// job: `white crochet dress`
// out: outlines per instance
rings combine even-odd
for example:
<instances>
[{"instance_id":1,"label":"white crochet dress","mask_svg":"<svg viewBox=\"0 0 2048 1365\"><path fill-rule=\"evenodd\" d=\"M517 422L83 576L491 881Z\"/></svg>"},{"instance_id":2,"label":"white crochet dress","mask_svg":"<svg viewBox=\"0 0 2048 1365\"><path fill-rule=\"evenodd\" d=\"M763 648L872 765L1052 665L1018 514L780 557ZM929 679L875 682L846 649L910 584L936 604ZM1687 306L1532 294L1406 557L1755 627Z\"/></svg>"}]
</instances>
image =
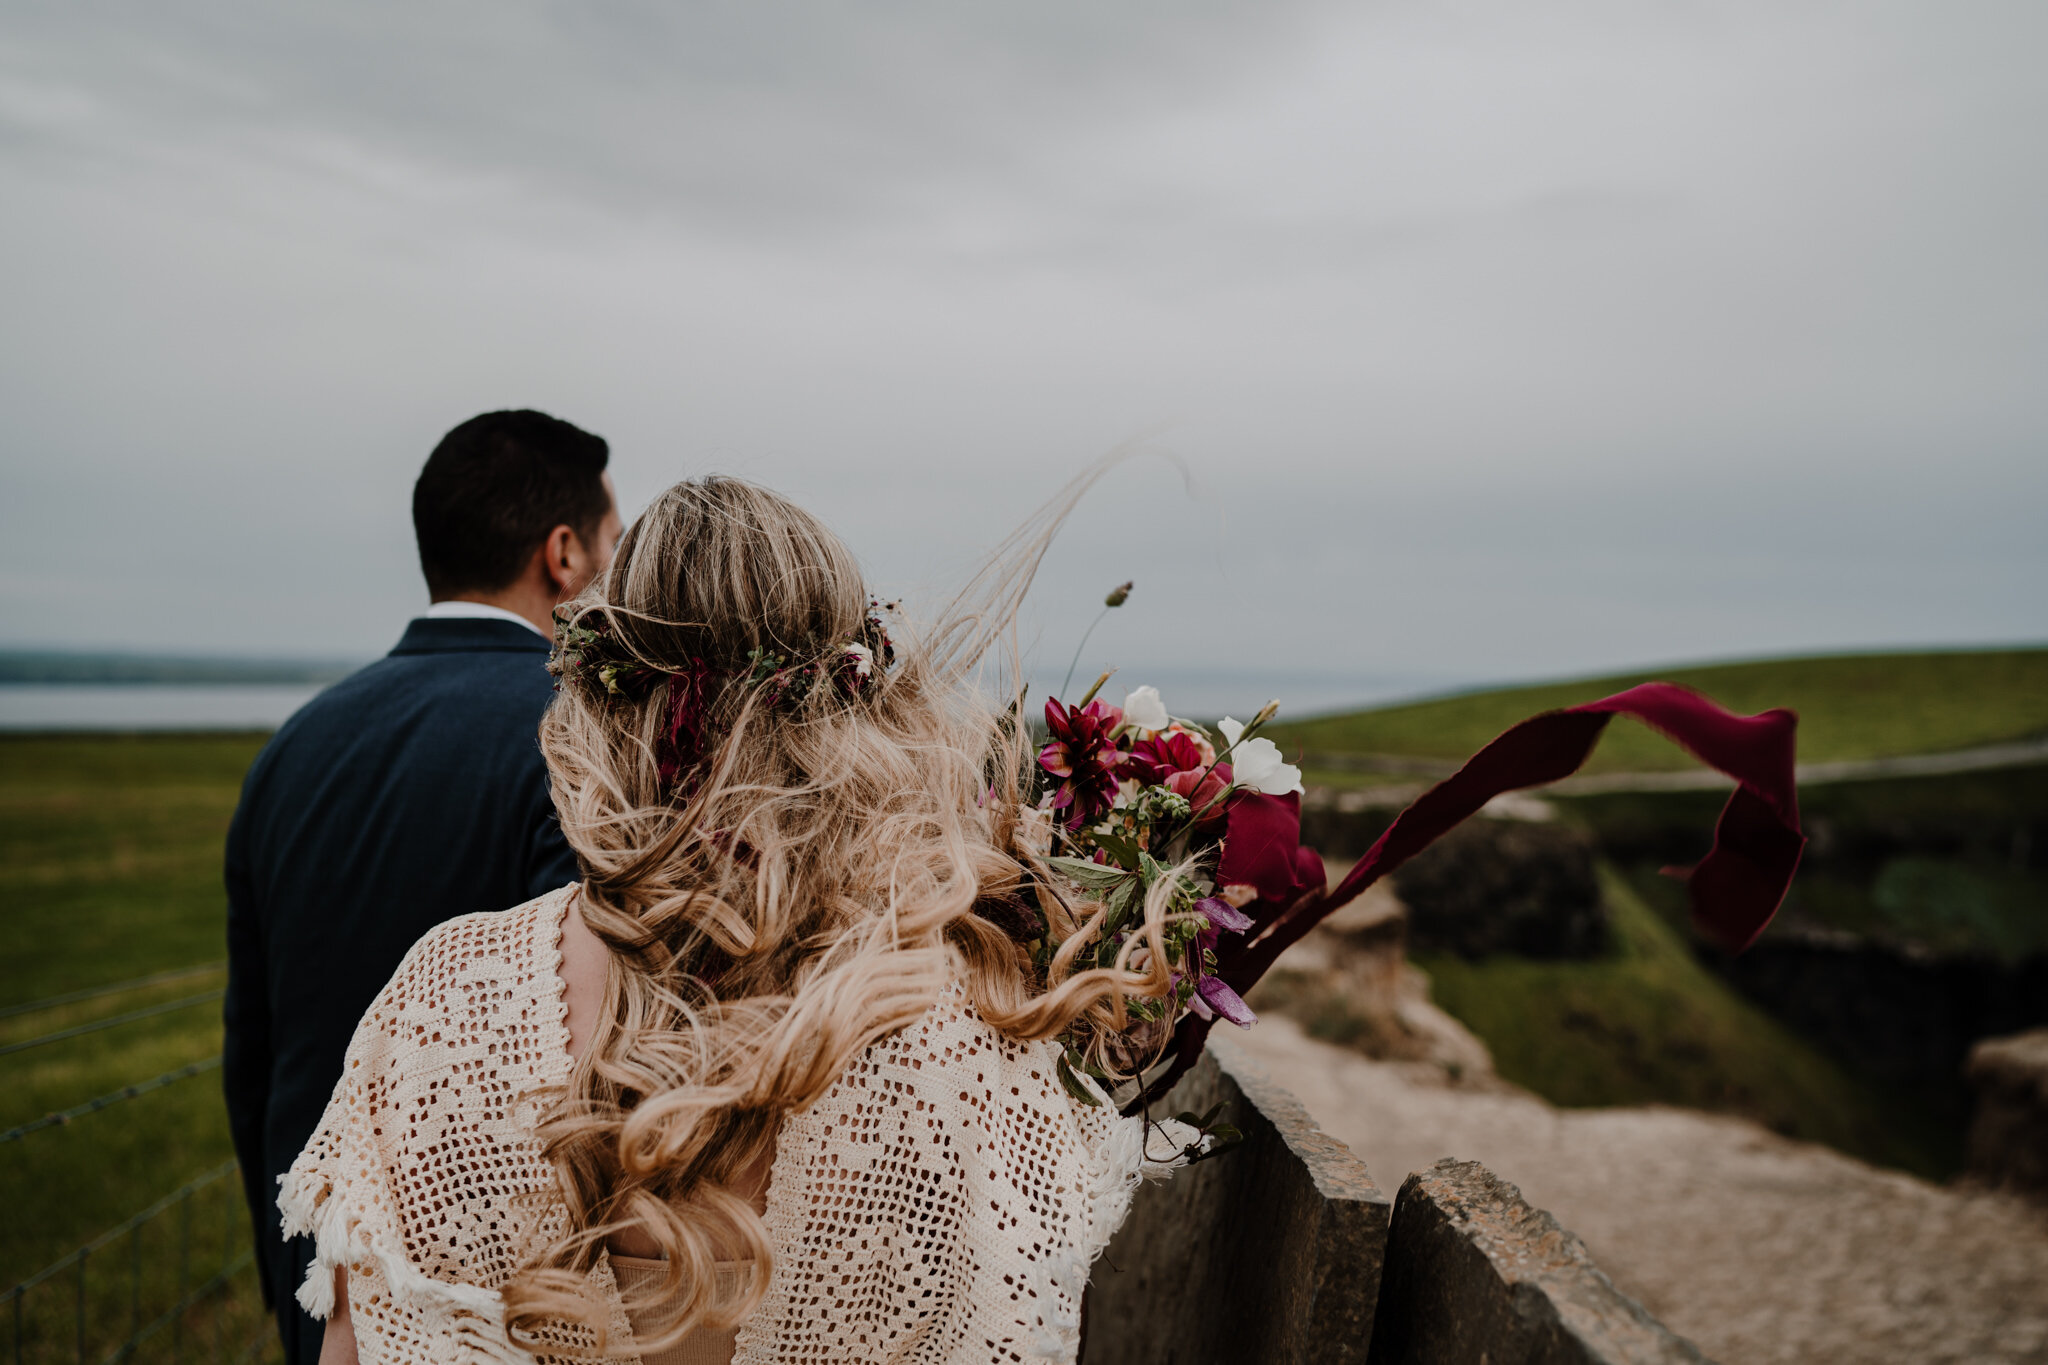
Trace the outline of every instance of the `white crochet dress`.
<instances>
[{"instance_id":1,"label":"white crochet dress","mask_svg":"<svg viewBox=\"0 0 2048 1365\"><path fill-rule=\"evenodd\" d=\"M956 985L918 1023L867 1048L814 1106L787 1119L778 1140L765 1213L775 1261L765 1300L740 1329L734 1362L1073 1362L1088 1269L1124 1216L1145 1164L1142 1122L1072 1101L1057 1083L1049 1044L1010 1041L979 1020ZM315 1236L318 1256L298 1297L317 1318L332 1312L332 1268L347 1265L351 1315L363 1365L532 1360L506 1339L498 1290L537 1238L559 1228L563 1213L533 1131L535 1089L564 1082L571 1067L558 944L571 887L505 913L466 916L441 925L416 945L360 1024L321 1126L280 1184L286 1234ZM608 1263L600 1257L589 1291L611 1302L605 1360L639 1359ZM588 1358L591 1335L563 1328L558 1354Z\"/></svg>"}]
</instances>

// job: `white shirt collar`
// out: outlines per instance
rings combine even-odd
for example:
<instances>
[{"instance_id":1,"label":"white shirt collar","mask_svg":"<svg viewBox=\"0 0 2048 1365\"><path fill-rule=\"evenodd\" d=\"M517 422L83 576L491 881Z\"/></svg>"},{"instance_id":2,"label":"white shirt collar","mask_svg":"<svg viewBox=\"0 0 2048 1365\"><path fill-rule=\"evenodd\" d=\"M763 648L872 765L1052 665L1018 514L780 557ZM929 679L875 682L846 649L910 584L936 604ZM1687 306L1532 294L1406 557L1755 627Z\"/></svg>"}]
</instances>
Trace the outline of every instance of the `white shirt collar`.
<instances>
[{"instance_id":1,"label":"white shirt collar","mask_svg":"<svg viewBox=\"0 0 2048 1365\"><path fill-rule=\"evenodd\" d=\"M551 638L526 618L508 610L489 604L470 601L451 600L432 603L423 615L427 619L489 619L513 622L545 638Z\"/></svg>"}]
</instances>

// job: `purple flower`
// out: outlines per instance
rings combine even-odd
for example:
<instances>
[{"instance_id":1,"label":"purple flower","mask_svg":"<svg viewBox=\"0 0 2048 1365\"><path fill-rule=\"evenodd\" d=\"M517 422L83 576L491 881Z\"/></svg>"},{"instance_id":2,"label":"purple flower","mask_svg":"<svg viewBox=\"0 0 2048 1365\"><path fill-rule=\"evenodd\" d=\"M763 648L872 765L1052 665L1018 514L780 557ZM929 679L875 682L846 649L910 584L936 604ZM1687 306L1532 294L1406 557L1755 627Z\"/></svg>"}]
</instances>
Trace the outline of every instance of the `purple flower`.
<instances>
[{"instance_id":1,"label":"purple flower","mask_svg":"<svg viewBox=\"0 0 2048 1365\"><path fill-rule=\"evenodd\" d=\"M1203 912L1217 929L1242 933L1254 927L1253 919L1222 898L1211 896L1198 901L1195 908Z\"/></svg>"},{"instance_id":2,"label":"purple flower","mask_svg":"<svg viewBox=\"0 0 2048 1365\"><path fill-rule=\"evenodd\" d=\"M1217 1015L1242 1028L1248 1028L1256 1022L1256 1016L1234 990L1216 976L1203 976L1196 984L1196 993L1190 1000L1190 1008L1201 1018L1208 1019Z\"/></svg>"}]
</instances>

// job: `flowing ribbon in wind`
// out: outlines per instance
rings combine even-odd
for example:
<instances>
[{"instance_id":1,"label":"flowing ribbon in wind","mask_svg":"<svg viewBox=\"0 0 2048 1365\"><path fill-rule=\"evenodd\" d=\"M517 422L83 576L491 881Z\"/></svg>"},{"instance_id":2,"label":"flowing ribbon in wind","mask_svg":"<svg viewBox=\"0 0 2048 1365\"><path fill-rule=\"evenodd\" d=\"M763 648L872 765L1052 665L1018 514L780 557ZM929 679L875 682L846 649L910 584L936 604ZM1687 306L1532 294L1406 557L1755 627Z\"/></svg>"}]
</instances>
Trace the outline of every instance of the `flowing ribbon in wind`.
<instances>
[{"instance_id":1,"label":"flowing ribbon in wind","mask_svg":"<svg viewBox=\"0 0 2048 1365\"><path fill-rule=\"evenodd\" d=\"M1693 924L1704 937L1734 953L1752 944L1781 905L1803 852L1794 777L1795 714L1781 708L1739 717L1698 694L1670 683L1652 682L1598 701L1534 716L1505 731L1446 779L1408 805L1334 890L1322 891L1319 858L1298 846L1298 796L1253 798L1271 805L1263 822L1245 822L1256 847L1226 845L1222 877L1261 886L1261 898L1251 906L1258 929L1217 947L1216 975L1242 996L1285 950L1328 916L1504 792L1547 784L1571 775L1584 763L1614 714L1632 715L1737 782L1717 822L1714 844L1707 857L1691 869L1664 869L1688 881ZM1148 1084L1127 1110L1165 1093L1196 1059L1215 1020L1188 1016L1176 1031L1174 1061L1166 1074ZM1266 891L1281 886L1294 893L1276 906ZM1285 802L1293 805L1294 837L1285 836Z\"/></svg>"}]
</instances>

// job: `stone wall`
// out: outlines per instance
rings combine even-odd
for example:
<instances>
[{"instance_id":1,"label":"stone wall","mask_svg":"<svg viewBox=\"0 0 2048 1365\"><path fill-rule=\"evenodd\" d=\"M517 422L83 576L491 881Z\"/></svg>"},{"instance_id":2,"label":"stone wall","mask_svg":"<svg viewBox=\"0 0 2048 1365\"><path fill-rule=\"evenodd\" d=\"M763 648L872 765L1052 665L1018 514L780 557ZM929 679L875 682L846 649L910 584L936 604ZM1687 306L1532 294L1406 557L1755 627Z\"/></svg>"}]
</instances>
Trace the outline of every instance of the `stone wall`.
<instances>
[{"instance_id":1,"label":"stone wall","mask_svg":"<svg viewBox=\"0 0 2048 1365\"><path fill-rule=\"evenodd\" d=\"M1518 1189L1476 1163L1445 1160L1403 1182L1392 1220L1370 1358L1372 1365L1463 1365L1483 1361L1524 1365L1698 1365L1706 1359L1695 1347L1667 1330L1599 1271L1579 1238L1524 1201Z\"/></svg>"},{"instance_id":2,"label":"stone wall","mask_svg":"<svg viewBox=\"0 0 2048 1365\"><path fill-rule=\"evenodd\" d=\"M1161 1116L1225 1103L1225 1117L1247 1135L1243 1146L1141 1189L1128 1220L1094 1269L1087 1301L1084 1361L1094 1365L1267 1365L1365 1362L1370 1341L1391 1203L1348 1148L1320 1130L1291 1095L1273 1085L1250 1063L1234 1062L1226 1071L1211 1050L1158 1109Z\"/></svg>"},{"instance_id":3,"label":"stone wall","mask_svg":"<svg viewBox=\"0 0 2048 1365\"><path fill-rule=\"evenodd\" d=\"M1085 1365L1466 1365L1700 1365L1706 1358L1615 1288L1574 1236L1479 1164L1448 1161L1408 1178L1392 1206L1360 1161L1246 1058L1220 1059L1212 1049L1159 1109L1162 1114L1226 1103L1229 1121L1246 1131L1245 1146L1140 1190L1130 1217L1094 1270L1085 1310Z\"/></svg>"}]
</instances>

